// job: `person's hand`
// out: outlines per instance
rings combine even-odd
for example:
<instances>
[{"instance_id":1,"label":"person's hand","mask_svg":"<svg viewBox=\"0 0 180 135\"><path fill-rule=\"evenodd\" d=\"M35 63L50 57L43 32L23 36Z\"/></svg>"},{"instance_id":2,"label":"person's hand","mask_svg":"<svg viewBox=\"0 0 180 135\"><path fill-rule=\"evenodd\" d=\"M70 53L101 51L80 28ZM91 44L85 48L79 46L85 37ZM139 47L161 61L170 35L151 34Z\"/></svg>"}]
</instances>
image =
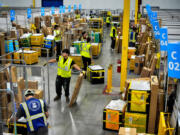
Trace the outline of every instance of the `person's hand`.
<instances>
[{"instance_id":1,"label":"person's hand","mask_svg":"<svg viewBox=\"0 0 180 135\"><path fill-rule=\"evenodd\" d=\"M87 72L83 70L79 73L82 73L84 76L86 73Z\"/></svg>"}]
</instances>

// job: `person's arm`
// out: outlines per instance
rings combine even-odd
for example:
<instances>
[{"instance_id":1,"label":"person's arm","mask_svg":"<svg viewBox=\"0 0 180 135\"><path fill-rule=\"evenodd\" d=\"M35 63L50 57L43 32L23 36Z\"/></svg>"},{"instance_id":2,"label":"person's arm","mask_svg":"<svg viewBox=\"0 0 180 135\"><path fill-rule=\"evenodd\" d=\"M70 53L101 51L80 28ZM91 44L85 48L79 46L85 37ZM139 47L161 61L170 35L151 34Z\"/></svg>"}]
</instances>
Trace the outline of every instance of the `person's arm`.
<instances>
[{"instance_id":1,"label":"person's arm","mask_svg":"<svg viewBox=\"0 0 180 135\"><path fill-rule=\"evenodd\" d=\"M56 59L52 59L47 62L49 63L53 63L57 62Z\"/></svg>"},{"instance_id":2,"label":"person's arm","mask_svg":"<svg viewBox=\"0 0 180 135\"><path fill-rule=\"evenodd\" d=\"M22 108L22 105L20 105L15 116L13 116L7 121L10 122L14 122L14 117L16 117L16 121L22 117L25 116L25 113Z\"/></svg>"},{"instance_id":3,"label":"person's arm","mask_svg":"<svg viewBox=\"0 0 180 135\"><path fill-rule=\"evenodd\" d=\"M48 110L45 100L44 103L44 109L46 118L50 117L49 116Z\"/></svg>"},{"instance_id":4,"label":"person's arm","mask_svg":"<svg viewBox=\"0 0 180 135\"><path fill-rule=\"evenodd\" d=\"M81 69L77 64L73 64L72 67L79 71L81 71Z\"/></svg>"}]
</instances>

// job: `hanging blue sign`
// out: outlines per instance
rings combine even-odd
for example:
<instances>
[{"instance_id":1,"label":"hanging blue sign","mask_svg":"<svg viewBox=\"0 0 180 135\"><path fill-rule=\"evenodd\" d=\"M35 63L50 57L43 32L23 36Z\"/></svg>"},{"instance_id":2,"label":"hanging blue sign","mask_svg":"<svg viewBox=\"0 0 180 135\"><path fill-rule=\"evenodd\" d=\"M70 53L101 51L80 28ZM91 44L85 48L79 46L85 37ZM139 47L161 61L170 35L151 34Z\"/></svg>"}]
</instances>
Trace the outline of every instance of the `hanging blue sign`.
<instances>
[{"instance_id":1,"label":"hanging blue sign","mask_svg":"<svg viewBox=\"0 0 180 135\"><path fill-rule=\"evenodd\" d=\"M27 10L27 18L30 19L31 17L31 9L29 7Z\"/></svg>"},{"instance_id":2,"label":"hanging blue sign","mask_svg":"<svg viewBox=\"0 0 180 135\"><path fill-rule=\"evenodd\" d=\"M160 50L163 51L167 51L168 41L168 32L167 28L160 28Z\"/></svg>"},{"instance_id":3,"label":"hanging blue sign","mask_svg":"<svg viewBox=\"0 0 180 135\"><path fill-rule=\"evenodd\" d=\"M11 21L14 21L15 19L15 10L10 10L10 17Z\"/></svg>"},{"instance_id":4,"label":"hanging blue sign","mask_svg":"<svg viewBox=\"0 0 180 135\"><path fill-rule=\"evenodd\" d=\"M157 12L151 12L150 16L151 14L150 21L152 25L153 21L157 21Z\"/></svg>"},{"instance_id":5,"label":"hanging blue sign","mask_svg":"<svg viewBox=\"0 0 180 135\"><path fill-rule=\"evenodd\" d=\"M157 21L153 21L152 24L154 33L155 39L159 39L160 37L160 33L159 28L160 30L159 26L159 22Z\"/></svg>"},{"instance_id":6,"label":"hanging blue sign","mask_svg":"<svg viewBox=\"0 0 180 135\"><path fill-rule=\"evenodd\" d=\"M63 13L65 13L66 8L67 7L63 6Z\"/></svg>"},{"instance_id":7,"label":"hanging blue sign","mask_svg":"<svg viewBox=\"0 0 180 135\"><path fill-rule=\"evenodd\" d=\"M168 55L168 76L174 78L180 79L180 42L176 42L178 43L168 43L167 49Z\"/></svg>"},{"instance_id":8,"label":"hanging blue sign","mask_svg":"<svg viewBox=\"0 0 180 135\"><path fill-rule=\"evenodd\" d=\"M60 6L59 11L60 14L63 13L63 6Z\"/></svg>"},{"instance_id":9,"label":"hanging blue sign","mask_svg":"<svg viewBox=\"0 0 180 135\"><path fill-rule=\"evenodd\" d=\"M79 10L83 9L82 8L82 4L79 4Z\"/></svg>"},{"instance_id":10,"label":"hanging blue sign","mask_svg":"<svg viewBox=\"0 0 180 135\"><path fill-rule=\"evenodd\" d=\"M75 3L74 5L74 10L78 9L77 8L77 5Z\"/></svg>"},{"instance_id":11,"label":"hanging blue sign","mask_svg":"<svg viewBox=\"0 0 180 135\"><path fill-rule=\"evenodd\" d=\"M146 7L147 12L149 19L151 16L151 11L152 13L151 8L151 6L147 4Z\"/></svg>"},{"instance_id":12,"label":"hanging blue sign","mask_svg":"<svg viewBox=\"0 0 180 135\"><path fill-rule=\"evenodd\" d=\"M45 16L45 8L41 8L41 16Z\"/></svg>"},{"instance_id":13,"label":"hanging blue sign","mask_svg":"<svg viewBox=\"0 0 180 135\"><path fill-rule=\"evenodd\" d=\"M55 7L52 7L51 10L51 14L54 15L55 13Z\"/></svg>"},{"instance_id":14,"label":"hanging blue sign","mask_svg":"<svg viewBox=\"0 0 180 135\"><path fill-rule=\"evenodd\" d=\"M68 12L71 12L71 5L69 5L68 8Z\"/></svg>"}]
</instances>

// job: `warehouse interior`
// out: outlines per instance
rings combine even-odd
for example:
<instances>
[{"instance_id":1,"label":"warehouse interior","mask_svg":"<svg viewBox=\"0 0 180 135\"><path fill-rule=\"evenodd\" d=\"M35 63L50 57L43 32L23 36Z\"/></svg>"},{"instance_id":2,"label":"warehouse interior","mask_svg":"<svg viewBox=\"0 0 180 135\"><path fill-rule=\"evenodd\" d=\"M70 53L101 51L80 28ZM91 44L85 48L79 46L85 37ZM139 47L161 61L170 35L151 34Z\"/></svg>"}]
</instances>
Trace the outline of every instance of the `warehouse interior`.
<instances>
[{"instance_id":1,"label":"warehouse interior","mask_svg":"<svg viewBox=\"0 0 180 135\"><path fill-rule=\"evenodd\" d=\"M0 135L42 135L147 135L180 135L180 29L180 0L152 0L148 1L144 0L71 0L12 0L0 0ZM32 101L37 101L41 107L38 110L37 115L44 112L43 116L36 117L30 105ZM60 91L59 85L62 89L62 95L58 94L57 90ZM24 117L19 118L19 111L25 111L21 113ZM28 114L23 106L24 102L27 106ZM41 128L48 128L48 133ZM66 83L68 77L71 83ZM32 95L30 101L27 97ZM91 61L92 62L85 61L85 58ZM64 54L68 55L66 60ZM62 79L59 83L58 77ZM43 122L43 126L38 125ZM33 93L27 94L28 91Z\"/></svg>"}]
</instances>

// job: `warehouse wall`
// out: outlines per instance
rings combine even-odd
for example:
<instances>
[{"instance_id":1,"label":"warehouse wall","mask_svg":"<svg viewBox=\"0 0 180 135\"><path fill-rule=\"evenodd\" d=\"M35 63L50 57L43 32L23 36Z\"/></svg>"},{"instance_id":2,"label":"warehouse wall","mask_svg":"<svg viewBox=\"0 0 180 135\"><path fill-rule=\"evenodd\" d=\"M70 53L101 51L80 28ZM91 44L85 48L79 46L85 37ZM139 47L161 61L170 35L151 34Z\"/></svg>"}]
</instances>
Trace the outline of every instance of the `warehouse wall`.
<instances>
[{"instance_id":1,"label":"warehouse wall","mask_svg":"<svg viewBox=\"0 0 180 135\"><path fill-rule=\"evenodd\" d=\"M6 5L10 7L32 7L33 3L33 0L0 0L0 3L4 5ZM41 0L36 0L36 7L41 7Z\"/></svg>"},{"instance_id":2,"label":"warehouse wall","mask_svg":"<svg viewBox=\"0 0 180 135\"><path fill-rule=\"evenodd\" d=\"M83 8L88 9L120 9L118 8L123 9L123 4L124 0L64 0L64 4L67 5L73 5L74 3L79 4L81 3L83 7ZM143 5L149 4L153 6L160 6L160 8L165 9L180 9L180 0L170 0L172 1L166 0L142 0ZM34 0L0 0L0 4L1 3L4 5L8 5L10 7L28 7L32 6L32 1ZM41 0L36 0L36 7L41 7ZM131 0L131 10L134 10L135 0Z\"/></svg>"},{"instance_id":3,"label":"warehouse wall","mask_svg":"<svg viewBox=\"0 0 180 135\"><path fill-rule=\"evenodd\" d=\"M142 4L144 5L149 4L152 6L158 6L162 9L180 9L180 0L142 0Z\"/></svg>"}]
</instances>

